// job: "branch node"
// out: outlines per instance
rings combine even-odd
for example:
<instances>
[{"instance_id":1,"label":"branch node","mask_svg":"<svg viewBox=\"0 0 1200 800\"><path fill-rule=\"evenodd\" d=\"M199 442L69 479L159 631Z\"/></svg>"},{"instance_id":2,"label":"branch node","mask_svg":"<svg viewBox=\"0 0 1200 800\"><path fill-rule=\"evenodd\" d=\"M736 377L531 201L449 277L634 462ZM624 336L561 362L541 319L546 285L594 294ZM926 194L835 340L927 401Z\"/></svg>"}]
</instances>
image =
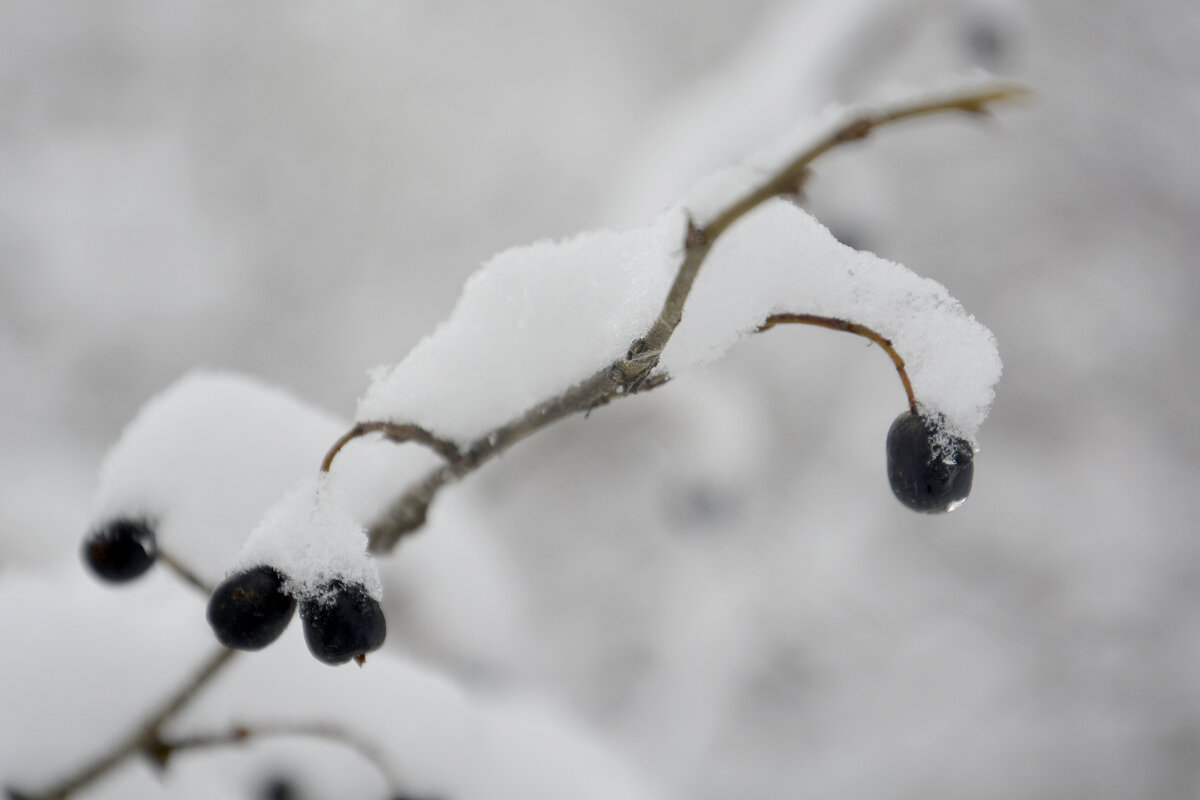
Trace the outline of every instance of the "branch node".
<instances>
[{"instance_id":1,"label":"branch node","mask_svg":"<svg viewBox=\"0 0 1200 800\"><path fill-rule=\"evenodd\" d=\"M879 124L879 119L873 115L865 115L848 124L836 132L834 139L838 143L843 143L865 139L874 127Z\"/></svg>"},{"instance_id":2,"label":"branch node","mask_svg":"<svg viewBox=\"0 0 1200 800\"><path fill-rule=\"evenodd\" d=\"M146 743L140 751L144 755L157 772L162 773L166 771L170 759L173 753L173 747L163 742L158 736L154 735Z\"/></svg>"}]
</instances>

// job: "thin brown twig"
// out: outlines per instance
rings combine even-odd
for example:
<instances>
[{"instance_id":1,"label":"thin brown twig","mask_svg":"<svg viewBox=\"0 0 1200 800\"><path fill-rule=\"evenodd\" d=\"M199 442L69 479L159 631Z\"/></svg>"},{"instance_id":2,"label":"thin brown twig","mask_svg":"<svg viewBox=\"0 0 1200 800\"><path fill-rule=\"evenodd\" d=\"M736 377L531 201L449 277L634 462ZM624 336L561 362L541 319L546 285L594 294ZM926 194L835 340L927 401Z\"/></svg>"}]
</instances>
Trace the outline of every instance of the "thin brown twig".
<instances>
[{"instance_id":1,"label":"thin brown twig","mask_svg":"<svg viewBox=\"0 0 1200 800\"><path fill-rule=\"evenodd\" d=\"M810 314L798 314L782 313L769 316L758 328L756 332L764 332L779 324L807 324L855 334L867 338L881 347L892 360L905 390L910 409L914 415L918 413L915 395L903 359L895 349L891 341L867 326L841 319Z\"/></svg>"},{"instance_id":2,"label":"thin brown twig","mask_svg":"<svg viewBox=\"0 0 1200 800\"><path fill-rule=\"evenodd\" d=\"M328 473L334 460L343 447L351 441L367 434L379 432L392 441L398 443L413 441L429 447L448 461L453 463L461 460L463 456L457 445L453 442L442 438L419 426L410 424L401 424L384 421L358 423L334 443L327 452L321 464L320 471Z\"/></svg>"},{"instance_id":3,"label":"thin brown twig","mask_svg":"<svg viewBox=\"0 0 1200 800\"><path fill-rule=\"evenodd\" d=\"M235 745L251 740L292 737L318 738L343 745L356 752L369 762L382 776L389 792L398 793L402 787L401 781L381 752L371 743L340 726L325 722L304 722L300 723L267 723L234 725L228 730L157 739L150 754L160 766L164 767L177 752Z\"/></svg>"},{"instance_id":4,"label":"thin brown twig","mask_svg":"<svg viewBox=\"0 0 1200 800\"><path fill-rule=\"evenodd\" d=\"M194 570L187 566L175 556L159 547L157 551L157 558L167 567L174 572L185 582L198 590L206 597L211 595L214 587L198 576Z\"/></svg>"}]
</instances>

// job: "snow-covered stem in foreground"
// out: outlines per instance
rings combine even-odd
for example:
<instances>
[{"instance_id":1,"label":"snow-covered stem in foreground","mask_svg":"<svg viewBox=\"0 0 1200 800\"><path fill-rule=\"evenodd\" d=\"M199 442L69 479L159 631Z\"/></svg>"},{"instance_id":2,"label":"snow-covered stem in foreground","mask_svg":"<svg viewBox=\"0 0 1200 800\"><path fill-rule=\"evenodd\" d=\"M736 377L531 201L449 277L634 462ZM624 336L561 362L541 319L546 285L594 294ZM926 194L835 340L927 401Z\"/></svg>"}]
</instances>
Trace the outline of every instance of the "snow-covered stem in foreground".
<instances>
[{"instance_id":1,"label":"snow-covered stem in foreground","mask_svg":"<svg viewBox=\"0 0 1200 800\"><path fill-rule=\"evenodd\" d=\"M142 725L129 736L115 745L112 750L84 766L74 774L40 793L22 792L10 787L5 788L10 800L63 800L102 777L128 759L139 754L153 755L161 746L160 732L162 727L193 700L202 688L208 684L237 652L222 646L200 666Z\"/></svg>"},{"instance_id":2,"label":"snow-covered stem in foreground","mask_svg":"<svg viewBox=\"0 0 1200 800\"><path fill-rule=\"evenodd\" d=\"M367 530L372 552L389 552L401 537L420 528L426 520L428 507L440 489L471 472L514 443L564 417L593 409L619 397L656 387L670 378L662 373L651 375L680 321L693 285L715 241L739 220L772 198L798 196L810 165L823 154L846 143L862 140L878 127L908 119L954 111L983 115L991 104L1023 97L1028 93L1022 87L995 84L981 89L967 90L900 104L879 111L862 113L834 127L795 156L758 187L738 198L701 224L690 218L683 246L683 258L659 314L644 336L632 341L624 358L599 370L562 393L534 406L517 418L473 440L465 449L438 448L438 438L413 425L408 437L433 447L449 460L397 497ZM342 444L370 430L386 430L387 422L364 422L344 436L328 454L322 468L328 469ZM840 329L868 336L881 344L887 340L881 336L871 337L857 322L838 320ZM903 362L889 345L885 346L904 380ZM916 407L911 388L905 381L910 407Z\"/></svg>"}]
</instances>

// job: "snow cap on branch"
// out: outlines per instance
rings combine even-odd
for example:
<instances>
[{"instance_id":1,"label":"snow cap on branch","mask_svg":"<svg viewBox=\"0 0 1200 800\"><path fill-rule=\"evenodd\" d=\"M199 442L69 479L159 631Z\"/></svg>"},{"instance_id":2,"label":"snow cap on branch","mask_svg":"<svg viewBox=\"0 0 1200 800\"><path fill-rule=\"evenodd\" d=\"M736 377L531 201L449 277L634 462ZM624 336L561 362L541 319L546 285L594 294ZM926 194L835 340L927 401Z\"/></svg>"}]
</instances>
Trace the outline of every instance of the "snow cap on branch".
<instances>
[{"instance_id":1,"label":"snow cap on branch","mask_svg":"<svg viewBox=\"0 0 1200 800\"><path fill-rule=\"evenodd\" d=\"M489 259L466 283L454 311L397 366L374 370L370 385L358 405L357 420L413 423L461 444L469 443L625 355L632 341L645 333L658 313L682 255L685 219L680 211L672 209L650 226L630 230L587 232L559 242L545 241L508 249Z\"/></svg>"},{"instance_id":2,"label":"snow cap on branch","mask_svg":"<svg viewBox=\"0 0 1200 800\"><path fill-rule=\"evenodd\" d=\"M988 412L1002 368L994 336L961 306L940 283L920 276L901 265L843 245L812 216L786 201L774 200L743 219L718 240L695 283L683 319L664 352L661 365L673 375L719 359L739 339L754 332L767 316L778 313L814 314L863 324L890 340L903 359L919 405L944 415L948 433L973 441ZM897 388L897 406L904 399Z\"/></svg>"}]
</instances>

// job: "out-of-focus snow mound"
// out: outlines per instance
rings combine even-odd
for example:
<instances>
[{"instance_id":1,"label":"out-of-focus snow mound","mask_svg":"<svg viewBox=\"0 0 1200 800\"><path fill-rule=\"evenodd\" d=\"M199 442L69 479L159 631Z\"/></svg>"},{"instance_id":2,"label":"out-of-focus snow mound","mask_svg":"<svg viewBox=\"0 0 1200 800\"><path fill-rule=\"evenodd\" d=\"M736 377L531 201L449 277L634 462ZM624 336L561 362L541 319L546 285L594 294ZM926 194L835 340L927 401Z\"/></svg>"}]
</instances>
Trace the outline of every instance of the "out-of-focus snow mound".
<instances>
[{"instance_id":1,"label":"out-of-focus snow mound","mask_svg":"<svg viewBox=\"0 0 1200 800\"><path fill-rule=\"evenodd\" d=\"M160 780L148 780L154 770L147 761L134 759L89 789L87 797L247 796L269 777L282 773L308 796L386 797L389 789L413 796L477 798L656 798L661 795L565 712L535 698L477 694L388 650L373 654L364 668L334 669L314 661L305 651L297 624L264 652L238 656L183 714L163 728L164 738L226 733L236 727L330 724L368 747L388 765L389 777L344 742L298 736L176 754ZM133 592L112 592L75 571L55 570L7 577L0 586L0 634L10 653L29 654L10 665L0 696L8 712L0 726L0 773L5 783L33 792L103 753L153 709L216 647L203 620L202 602L159 574Z\"/></svg>"}]
</instances>

